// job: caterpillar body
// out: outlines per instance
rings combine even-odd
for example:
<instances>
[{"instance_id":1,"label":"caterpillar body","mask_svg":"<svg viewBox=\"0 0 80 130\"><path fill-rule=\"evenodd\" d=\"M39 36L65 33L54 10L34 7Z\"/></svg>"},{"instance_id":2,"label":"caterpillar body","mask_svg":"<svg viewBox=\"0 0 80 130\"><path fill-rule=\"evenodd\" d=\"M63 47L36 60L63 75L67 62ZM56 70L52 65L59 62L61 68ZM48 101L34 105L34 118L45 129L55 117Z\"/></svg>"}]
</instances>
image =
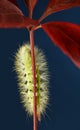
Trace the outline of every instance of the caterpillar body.
<instances>
[{"instance_id":1,"label":"caterpillar body","mask_svg":"<svg viewBox=\"0 0 80 130\"><path fill-rule=\"evenodd\" d=\"M17 73L18 79L19 91L20 89L21 102L23 103L25 110L26 111L30 114L28 115L33 115L33 95L34 97L33 90L33 83L32 66L31 53L30 46L29 44L25 44L21 46L18 50L15 55L15 63L14 61L15 70ZM48 104L49 98L48 85L49 87L49 80L48 69L45 57L42 51L36 47L34 48L35 54L36 71L36 87L37 105L36 103L37 107L37 117L39 121L41 120L41 116L45 111Z\"/></svg>"}]
</instances>

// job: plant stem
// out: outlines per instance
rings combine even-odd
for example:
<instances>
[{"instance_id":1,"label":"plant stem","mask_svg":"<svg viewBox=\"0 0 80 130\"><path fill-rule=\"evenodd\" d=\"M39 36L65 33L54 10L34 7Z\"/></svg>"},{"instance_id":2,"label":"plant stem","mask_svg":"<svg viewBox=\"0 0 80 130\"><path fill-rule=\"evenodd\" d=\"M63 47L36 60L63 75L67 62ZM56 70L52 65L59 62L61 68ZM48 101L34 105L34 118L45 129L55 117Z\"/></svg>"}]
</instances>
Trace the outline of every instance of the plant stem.
<instances>
[{"instance_id":1,"label":"plant stem","mask_svg":"<svg viewBox=\"0 0 80 130\"><path fill-rule=\"evenodd\" d=\"M33 107L34 105L33 112L34 110L33 117L33 122L34 126L33 130L37 130L37 104L36 106L37 102L36 99L37 101L36 96L36 72L35 59L34 46L34 31L31 30L30 33L30 41L31 51L32 63L32 67L33 79L34 89L33 88L34 92Z\"/></svg>"}]
</instances>

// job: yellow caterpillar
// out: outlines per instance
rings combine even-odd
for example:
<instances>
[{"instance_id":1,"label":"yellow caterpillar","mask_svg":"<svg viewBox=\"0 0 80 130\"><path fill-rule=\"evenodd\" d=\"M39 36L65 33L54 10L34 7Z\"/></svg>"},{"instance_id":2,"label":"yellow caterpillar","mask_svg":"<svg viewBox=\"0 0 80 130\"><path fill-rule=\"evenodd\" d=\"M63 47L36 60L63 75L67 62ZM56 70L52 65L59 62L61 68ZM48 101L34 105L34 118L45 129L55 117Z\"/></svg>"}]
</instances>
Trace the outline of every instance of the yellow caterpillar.
<instances>
[{"instance_id":1,"label":"yellow caterpillar","mask_svg":"<svg viewBox=\"0 0 80 130\"><path fill-rule=\"evenodd\" d=\"M32 76L33 78L32 73L32 64L31 55L30 46L29 44L25 44L21 46L18 50L15 56L15 64L14 62L15 67L15 71L17 72L19 88L20 92L21 100L24 106L26 111L31 115L33 115L33 87ZM36 79L37 83L36 81L37 93L36 91L37 99L37 116L39 121L41 119L41 115L45 112L46 107L48 104L49 97L48 86L49 82L48 84L48 77L49 79L48 73L48 69L44 54L43 53L41 50L36 47L35 48L35 54L36 70Z\"/></svg>"}]
</instances>

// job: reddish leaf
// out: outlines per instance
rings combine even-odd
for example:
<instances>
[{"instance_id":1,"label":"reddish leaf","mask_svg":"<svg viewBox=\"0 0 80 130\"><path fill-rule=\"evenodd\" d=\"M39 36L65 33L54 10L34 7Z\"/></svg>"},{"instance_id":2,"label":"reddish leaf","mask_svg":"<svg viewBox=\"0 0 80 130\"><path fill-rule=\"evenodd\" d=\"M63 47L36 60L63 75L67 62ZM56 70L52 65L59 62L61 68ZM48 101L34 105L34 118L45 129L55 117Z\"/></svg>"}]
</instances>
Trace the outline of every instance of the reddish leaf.
<instances>
[{"instance_id":1,"label":"reddish leaf","mask_svg":"<svg viewBox=\"0 0 80 130\"><path fill-rule=\"evenodd\" d=\"M25 17L20 9L19 9L14 5L10 2L6 0L1 0L0 3L0 28L12 28L17 27L15 28L27 27L31 25L35 25L37 22L31 19Z\"/></svg>"},{"instance_id":2,"label":"reddish leaf","mask_svg":"<svg viewBox=\"0 0 80 130\"><path fill-rule=\"evenodd\" d=\"M46 7L45 11L41 17L40 20L41 21L46 17L51 14L62 10L74 7L79 6L80 6L80 0L49 0L48 6Z\"/></svg>"},{"instance_id":3,"label":"reddish leaf","mask_svg":"<svg viewBox=\"0 0 80 130\"><path fill-rule=\"evenodd\" d=\"M9 1L17 6L18 6L17 1L18 0L7 0Z\"/></svg>"},{"instance_id":4,"label":"reddish leaf","mask_svg":"<svg viewBox=\"0 0 80 130\"><path fill-rule=\"evenodd\" d=\"M28 8L29 12L29 15L32 19L32 16L33 10L38 0L24 0Z\"/></svg>"},{"instance_id":5,"label":"reddish leaf","mask_svg":"<svg viewBox=\"0 0 80 130\"><path fill-rule=\"evenodd\" d=\"M12 3L7 0L0 0L0 14L3 13L1 14L5 13L4 14L8 13L8 14L12 13L16 14L23 15L22 11L18 8Z\"/></svg>"},{"instance_id":6,"label":"reddish leaf","mask_svg":"<svg viewBox=\"0 0 80 130\"><path fill-rule=\"evenodd\" d=\"M43 31L44 30L52 40L69 58L74 62L76 66L80 68L80 26L72 23L64 22L48 22L50 23L42 24Z\"/></svg>"}]
</instances>

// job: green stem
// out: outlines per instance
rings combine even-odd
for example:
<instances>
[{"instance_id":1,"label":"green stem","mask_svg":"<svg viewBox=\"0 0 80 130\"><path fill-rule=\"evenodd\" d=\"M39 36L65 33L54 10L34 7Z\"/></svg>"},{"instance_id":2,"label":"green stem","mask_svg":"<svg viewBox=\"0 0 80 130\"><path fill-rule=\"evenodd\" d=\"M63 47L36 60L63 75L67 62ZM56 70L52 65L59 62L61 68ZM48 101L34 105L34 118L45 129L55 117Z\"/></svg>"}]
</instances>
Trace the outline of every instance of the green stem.
<instances>
[{"instance_id":1,"label":"green stem","mask_svg":"<svg viewBox=\"0 0 80 130\"><path fill-rule=\"evenodd\" d=\"M34 96L33 103L34 104L33 107L34 105L33 112L34 110L33 117L33 122L34 126L33 130L37 130L37 107L36 103L37 105L36 92L36 72L35 59L34 46L34 31L31 30L30 33L30 42L31 50L32 64L32 68L33 78L34 90L33 88L34 92Z\"/></svg>"}]
</instances>

